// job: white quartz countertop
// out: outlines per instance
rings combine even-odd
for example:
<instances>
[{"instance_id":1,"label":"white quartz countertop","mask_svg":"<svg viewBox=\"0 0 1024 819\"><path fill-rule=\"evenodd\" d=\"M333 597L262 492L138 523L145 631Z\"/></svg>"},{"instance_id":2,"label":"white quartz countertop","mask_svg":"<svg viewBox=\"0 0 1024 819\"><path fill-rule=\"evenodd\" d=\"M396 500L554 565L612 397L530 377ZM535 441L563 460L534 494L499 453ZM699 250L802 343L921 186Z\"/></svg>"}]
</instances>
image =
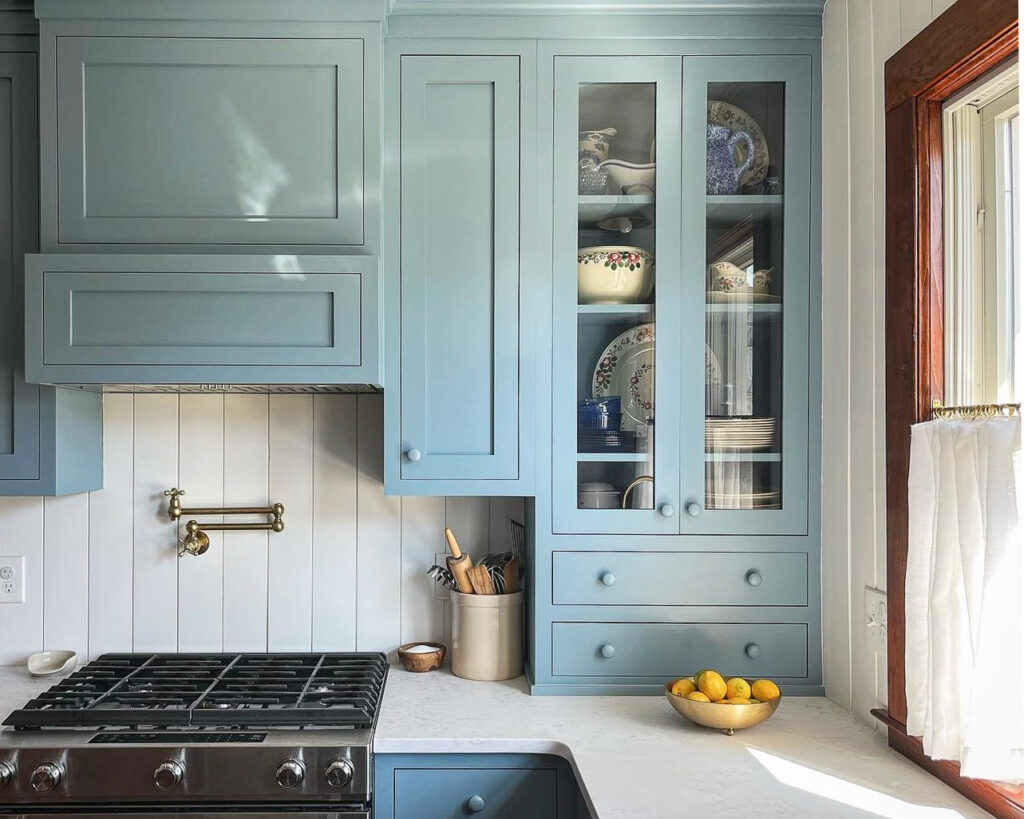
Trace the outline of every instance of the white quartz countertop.
<instances>
[{"instance_id":1,"label":"white quartz countertop","mask_svg":"<svg viewBox=\"0 0 1024 819\"><path fill-rule=\"evenodd\" d=\"M731 737L687 723L660 697L530 697L524 679L491 683L462 680L446 669L417 675L392 666L373 742L377 753L532 753L560 755L571 763L595 816L601 819L678 819L683 816L807 819L841 817L907 819L990 819L989 815L885 746L885 738L831 702L821 698L787 698L770 721ZM0 721L59 678L34 678L22 667L0 667Z\"/></svg>"},{"instance_id":2,"label":"white quartz countertop","mask_svg":"<svg viewBox=\"0 0 1024 819\"><path fill-rule=\"evenodd\" d=\"M662 697L602 697L530 696L524 678L503 682L472 682L455 677L446 669L418 675L392 665L373 743L376 753L533 753L558 755L571 762L593 812L599 819L677 819L681 817L822 819L826 817L890 817L894 819L992 819L985 812L890 749L884 737L826 698L786 698L770 721L731 736L693 725L675 713Z\"/></svg>"}]
</instances>

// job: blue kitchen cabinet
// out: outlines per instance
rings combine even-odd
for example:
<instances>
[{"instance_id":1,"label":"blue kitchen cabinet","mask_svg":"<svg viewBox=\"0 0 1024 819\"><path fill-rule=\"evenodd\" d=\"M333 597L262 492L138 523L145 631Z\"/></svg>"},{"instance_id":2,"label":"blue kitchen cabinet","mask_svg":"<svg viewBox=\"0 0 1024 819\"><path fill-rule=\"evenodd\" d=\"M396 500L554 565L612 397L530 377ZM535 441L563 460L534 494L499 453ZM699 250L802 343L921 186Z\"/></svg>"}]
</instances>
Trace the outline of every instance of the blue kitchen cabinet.
<instances>
[{"instance_id":1,"label":"blue kitchen cabinet","mask_svg":"<svg viewBox=\"0 0 1024 819\"><path fill-rule=\"evenodd\" d=\"M565 760L555 757L521 754L464 754L384 755L378 754L375 759L374 815L380 819L460 819L467 816L489 817L493 819L582 819L589 815L574 776Z\"/></svg>"},{"instance_id":2,"label":"blue kitchen cabinet","mask_svg":"<svg viewBox=\"0 0 1024 819\"><path fill-rule=\"evenodd\" d=\"M54 254L29 255L26 262L26 312L32 320L27 337L26 367L29 379L45 383L350 383L378 384L378 260L373 256L177 254Z\"/></svg>"},{"instance_id":3,"label":"blue kitchen cabinet","mask_svg":"<svg viewBox=\"0 0 1024 819\"><path fill-rule=\"evenodd\" d=\"M532 52L518 45L503 53L501 44L491 45L491 53L446 53L445 43L434 43L422 54L414 43L393 42L388 45L386 87L398 97L385 127L387 158L397 161L386 183L386 222L390 239L383 256L386 274L385 488L393 494L527 495L532 486L532 423L532 378L528 280L532 249L526 226L531 224L533 72Z\"/></svg>"},{"instance_id":4,"label":"blue kitchen cabinet","mask_svg":"<svg viewBox=\"0 0 1024 819\"><path fill-rule=\"evenodd\" d=\"M0 132L0 495L56 495L97 489L102 483L102 431L100 397L97 393L36 386L25 381L23 367L22 265L24 256L37 248L38 239L37 120L36 86L37 60L35 52L0 53L0 121L7 124Z\"/></svg>"},{"instance_id":5,"label":"blue kitchen cabinet","mask_svg":"<svg viewBox=\"0 0 1024 819\"><path fill-rule=\"evenodd\" d=\"M774 21L780 39L757 39L764 17L739 15L720 22L712 38L695 15L662 40L653 31L633 57L619 43L580 36L540 45L539 97L551 95L552 107L540 113L540 167L552 186L538 213L551 249L550 330L541 347L550 351L540 403L549 409L538 426L538 487L527 508L533 559L529 568L530 636L527 668L534 694L657 694L668 679L714 665L727 674L774 678L790 695L822 693L820 610L820 17Z\"/></svg>"}]
</instances>

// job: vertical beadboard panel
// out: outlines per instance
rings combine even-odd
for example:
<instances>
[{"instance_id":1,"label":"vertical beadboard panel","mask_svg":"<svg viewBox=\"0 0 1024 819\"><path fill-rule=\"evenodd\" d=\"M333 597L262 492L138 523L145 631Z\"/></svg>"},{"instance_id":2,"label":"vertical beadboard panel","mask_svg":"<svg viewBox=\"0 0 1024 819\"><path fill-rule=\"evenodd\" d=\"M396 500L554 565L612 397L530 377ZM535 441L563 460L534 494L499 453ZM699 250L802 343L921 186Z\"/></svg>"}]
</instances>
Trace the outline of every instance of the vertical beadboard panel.
<instances>
[{"instance_id":1,"label":"vertical beadboard panel","mask_svg":"<svg viewBox=\"0 0 1024 819\"><path fill-rule=\"evenodd\" d=\"M937 17L945 11L957 1L955 0L931 0L932 12L932 17L933 19Z\"/></svg>"},{"instance_id":2,"label":"vertical beadboard panel","mask_svg":"<svg viewBox=\"0 0 1024 819\"><path fill-rule=\"evenodd\" d=\"M284 532L271 534L269 541L268 646L270 651L310 651L312 644L312 518L313 404L311 395L271 395L270 400L270 476L269 485L271 500L285 505Z\"/></svg>"},{"instance_id":3,"label":"vertical beadboard panel","mask_svg":"<svg viewBox=\"0 0 1024 819\"><path fill-rule=\"evenodd\" d=\"M491 551L491 542L490 499L477 497L447 497L445 507L445 525L452 529L462 549L470 554L475 562Z\"/></svg>"},{"instance_id":4,"label":"vertical beadboard panel","mask_svg":"<svg viewBox=\"0 0 1024 819\"><path fill-rule=\"evenodd\" d=\"M224 395L185 394L179 397L179 483L188 492L186 505L216 507L223 506ZM178 562L178 647L180 651L218 652L222 649L223 553L224 532L209 532L210 547L203 556L183 555ZM205 522L224 521L223 517L202 517Z\"/></svg>"},{"instance_id":5,"label":"vertical beadboard panel","mask_svg":"<svg viewBox=\"0 0 1024 819\"><path fill-rule=\"evenodd\" d=\"M359 433L358 448L358 530L357 557L358 579L357 622L357 646L359 650L374 650L393 651L401 642L401 500L397 497L385 496L383 490L383 428L382 397L377 395L360 395L357 400Z\"/></svg>"},{"instance_id":6,"label":"vertical beadboard panel","mask_svg":"<svg viewBox=\"0 0 1024 819\"><path fill-rule=\"evenodd\" d=\"M133 588L133 501L134 397L126 394L109 394L103 398L103 451L104 487L89 494L89 654L94 657L106 652L130 650L132 645Z\"/></svg>"},{"instance_id":7,"label":"vertical beadboard panel","mask_svg":"<svg viewBox=\"0 0 1024 819\"><path fill-rule=\"evenodd\" d=\"M444 497L403 497L401 501L401 545L402 557L401 620L401 642L426 641L445 641L447 607L444 601L437 598L437 585L425 572L435 561L435 554L445 551L446 547L443 532L445 520L444 511Z\"/></svg>"},{"instance_id":8,"label":"vertical beadboard panel","mask_svg":"<svg viewBox=\"0 0 1024 819\"><path fill-rule=\"evenodd\" d=\"M313 651L354 651L356 644L356 565L357 477L358 473L357 450L358 421L356 396L334 395L316 395L313 400L313 556L312 595Z\"/></svg>"},{"instance_id":9,"label":"vertical beadboard panel","mask_svg":"<svg viewBox=\"0 0 1024 819\"><path fill-rule=\"evenodd\" d=\"M177 548L175 527L167 521L165 490L178 485L178 395L147 394L135 396L134 507L133 535L134 545L134 569L133 646L136 651L175 651L177 646Z\"/></svg>"},{"instance_id":10,"label":"vertical beadboard panel","mask_svg":"<svg viewBox=\"0 0 1024 819\"><path fill-rule=\"evenodd\" d=\"M933 20L932 0L898 0L898 4L890 0L877 0L874 4L877 8L882 5L892 7L899 6L899 29L901 40L900 46L909 41ZM879 52L877 48L875 53L884 53Z\"/></svg>"},{"instance_id":11,"label":"vertical beadboard panel","mask_svg":"<svg viewBox=\"0 0 1024 819\"><path fill-rule=\"evenodd\" d=\"M89 592L87 579L89 568L89 497L83 494L44 498L44 570L43 650L72 650L87 658L89 652L88 639Z\"/></svg>"},{"instance_id":12,"label":"vertical beadboard panel","mask_svg":"<svg viewBox=\"0 0 1024 819\"><path fill-rule=\"evenodd\" d=\"M233 532L223 543L223 647L225 651L267 651L268 532ZM224 479L223 498L226 505L263 505L269 502L268 474L269 470L269 397L265 395L225 395L224 400Z\"/></svg>"},{"instance_id":13,"label":"vertical beadboard panel","mask_svg":"<svg viewBox=\"0 0 1024 819\"><path fill-rule=\"evenodd\" d=\"M511 528L510 521L514 520L525 524L525 511L523 498L513 497L494 497L489 499L489 522L490 532L489 536L490 550L494 552L509 551L511 547Z\"/></svg>"},{"instance_id":14,"label":"vertical beadboard panel","mask_svg":"<svg viewBox=\"0 0 1024 819\"><path fill-rule=\"evenodd\" d=\"M43 639L43 584L44 572L43 549L43 500L39 498L0 497L0 554L26 556L26 603L19 605L0 605L0 664L23 663L29 655L42 649Z\"/></svg>"}]
</instances>

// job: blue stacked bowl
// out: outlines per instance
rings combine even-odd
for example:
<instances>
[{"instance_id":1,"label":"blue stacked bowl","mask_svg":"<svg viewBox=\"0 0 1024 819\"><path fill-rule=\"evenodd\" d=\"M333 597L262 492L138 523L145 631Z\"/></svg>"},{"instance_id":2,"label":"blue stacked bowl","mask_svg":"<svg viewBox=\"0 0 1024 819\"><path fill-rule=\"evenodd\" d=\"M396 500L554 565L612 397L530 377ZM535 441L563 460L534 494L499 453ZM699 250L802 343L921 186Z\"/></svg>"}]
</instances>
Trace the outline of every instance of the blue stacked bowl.
<instances>
[{"instance_id":1,"label":"blue stacked bowl","mask_svg":"<svg viewBox=\"0 0 1024 819\"><path fill-rule=\"evenodd\" d=\"M610 396L603 398L591 398L583 399L578 402L578 429L585 430L618 431L620 428L622 415L621 408L621 396Z\"/></svg>"}]
</instances>

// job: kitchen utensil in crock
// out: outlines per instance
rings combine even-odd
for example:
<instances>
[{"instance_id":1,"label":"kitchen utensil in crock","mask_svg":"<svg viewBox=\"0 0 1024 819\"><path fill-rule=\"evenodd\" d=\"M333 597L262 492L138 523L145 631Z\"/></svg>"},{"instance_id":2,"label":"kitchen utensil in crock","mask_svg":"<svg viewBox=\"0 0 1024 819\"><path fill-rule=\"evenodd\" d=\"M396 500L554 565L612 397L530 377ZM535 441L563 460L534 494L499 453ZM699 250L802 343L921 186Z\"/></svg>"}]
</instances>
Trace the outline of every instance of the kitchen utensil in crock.
<instances>
[{"instance_id":1,"label":"kitchen utensil in crock","mask_svg":"<svg viewBox=\"0 0 1024 819\"><path fill-rule=\"evenodd\" d=\"M473 593L473 587L467 575L469 568L473 565L471 557L462 551L451 528L446 527L444 531L447 543L452 554L446 561L447 567L454 577L457 589L466 594Z\"/></svg>"}]
</instances>

